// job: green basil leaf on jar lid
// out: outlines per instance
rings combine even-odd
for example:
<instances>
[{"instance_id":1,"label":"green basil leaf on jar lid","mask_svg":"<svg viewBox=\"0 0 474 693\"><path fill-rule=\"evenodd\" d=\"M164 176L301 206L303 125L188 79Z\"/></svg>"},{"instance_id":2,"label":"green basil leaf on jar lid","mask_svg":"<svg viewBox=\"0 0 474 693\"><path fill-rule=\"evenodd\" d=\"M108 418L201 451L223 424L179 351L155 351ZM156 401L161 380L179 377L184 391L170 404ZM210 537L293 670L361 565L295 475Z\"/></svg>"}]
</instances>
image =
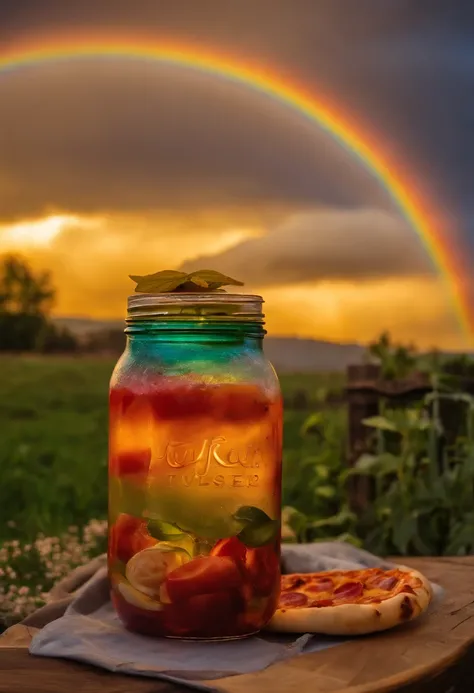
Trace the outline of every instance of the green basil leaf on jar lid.
<instances>
[{"instance_id":1,"label":"green basil leaf on jar lid","mask_svg":"<svg viewBox=\"0 0 474 693\"><path fill-rule=\"evenodd\" d=\"M214 290L227 285L244 286L243 282L234 279L228 276L214 270L208 270L204 269L193 272L188 275L188 280L195 282L193 283L204 282L209 289Z\"/></svg>"},{"instance_id":2,"label":"green basil leaf on jar lid","mask_svg":"<svg viewBox=\"0 0 474 693\"><path fill-rule=\"evenodd\" d=\"M273 542L277 537L279 528L279 524L277 520L268 520L267 522L255 525L249 524L239 533L238 538L242 543L251 548L257 548Z\"/></svg>"},{"instance_id":3,"label":"green basil leaf on jar lid","mask_svg":"<svg viewBox=\"0 0 474 693\"><path fill-rule=\"evenodd\" d=\"M177 270L164 270L152 274L143 276L135 275L128 275L136 284L135 293L157 293L188 292L206 292L223 291L221 287L229 285L243 286L243 283L228 276L213 270L199 270L188 274Z\"/></svg>"},{"instance_id":4,"label":"green basil leaf on jar lid","mask_svg":"<svg viewBox=\"0 0 474 693\"><path fill-rule=\"evenodd\" d=\"M178 288L184 281L187 277L186 273L173 270L165 270L149 275L141 276L133 275L129 275L132 280L136 282L135 292L140 293L166 293L171 292Z\"/></svg>"},{"instance_id":5,"label":"green basil leaf on jar lid","mask_svg":"<svg viewBox=\"0 0 474 693\"><path fill-rule=\"evenodd\" d=\"M193 276L189 274L188 279L189 281L197 286L205 289L209 289L209 284L203 279L197 275Z\"/></svg>"}]
</instances>

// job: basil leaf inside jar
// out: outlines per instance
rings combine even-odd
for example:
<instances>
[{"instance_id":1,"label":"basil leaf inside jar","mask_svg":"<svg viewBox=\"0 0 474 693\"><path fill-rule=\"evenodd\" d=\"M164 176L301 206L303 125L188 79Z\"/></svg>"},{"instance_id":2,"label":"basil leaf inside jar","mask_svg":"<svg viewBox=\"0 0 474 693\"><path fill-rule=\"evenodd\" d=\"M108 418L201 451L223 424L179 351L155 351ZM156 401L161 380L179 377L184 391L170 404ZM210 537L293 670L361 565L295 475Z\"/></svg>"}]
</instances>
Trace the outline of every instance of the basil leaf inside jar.
<instances>
[{"instance_id":1,"label":"basil leaf inside jar","mask_svg":"<svg viewBox=\"0 0 474 693\"><path fill-rule=\"evenodd\" d=\"M264 511L259 508L251 506L243 506L233 515L236 520L244 524L243 528L237 536L240 541L247 546L253 548L257 548L265 545L273 541L277 538L279 527L279 522L270 518Z\"/></svg>"}]
</instances>

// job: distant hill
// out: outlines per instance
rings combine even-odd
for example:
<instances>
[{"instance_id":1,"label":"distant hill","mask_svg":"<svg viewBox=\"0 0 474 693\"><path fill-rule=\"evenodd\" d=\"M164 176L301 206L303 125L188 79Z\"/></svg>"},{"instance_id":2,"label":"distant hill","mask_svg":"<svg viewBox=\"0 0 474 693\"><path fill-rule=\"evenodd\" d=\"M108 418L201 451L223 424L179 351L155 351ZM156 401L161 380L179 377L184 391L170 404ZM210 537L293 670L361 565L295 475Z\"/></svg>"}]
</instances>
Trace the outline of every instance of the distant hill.
<instances>
[{"instance_id":1,"label":"distant hill","mask_svg":"<svg viewBox=\"0 0 474 693\"><path fill-rule=\"evenodd\" d=\"M364 354L364 346L357 344L342 344L325 341L300 338L296 337L266 337L264 341L265 352L276 369L280 372L319 372L344 371L349 364L360 362ZM54 319L58 325L66 327L79 337L83 337L106 330L123 330L125 322L118 320L109 320L103 321L84 318L72 318L66 317Z\"/></svg>"},{"instance_id":2,"label":"distant hill","mask_svg":"<svg viewBox=\"0 0 474 693\"><path fill-rule=\"evenodd\" d=\"M278 372L329 372L344 371L348 365L361 362L365 352L365 348L357 344L341 344L318 340L306 339L295 337L265 337L264 348L266 354Z\"/></svg>"},{"instance_id":3,"label":"distant hill","mask_svg":"<svg viewBox=\"0 0 474 693\"><path fill-rule=\"evenodd\" d=\"M125 322L122 320L97 320L89 318L63 317L57 317L52 320L59 326L68 328L70 330L76 335L81 337L92 333L101 332L104 330L123 330L125 326Z\"/></svg>"}]
</instances>

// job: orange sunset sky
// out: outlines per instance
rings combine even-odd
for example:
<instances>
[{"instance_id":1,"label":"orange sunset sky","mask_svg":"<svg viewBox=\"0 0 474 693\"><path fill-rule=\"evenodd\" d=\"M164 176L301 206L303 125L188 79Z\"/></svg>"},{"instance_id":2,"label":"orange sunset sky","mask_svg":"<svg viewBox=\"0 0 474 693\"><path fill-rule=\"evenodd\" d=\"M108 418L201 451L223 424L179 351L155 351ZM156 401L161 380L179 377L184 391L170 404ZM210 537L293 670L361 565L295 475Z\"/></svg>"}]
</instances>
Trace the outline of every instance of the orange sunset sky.
<instances>
[{"instance_id":1,"label":"orange sunset sky","mask_svg":"<svg viewBox=\"0 0 474 693\"><path fill-rule=\"evenodd\" d=\"M247 88L186 69L123 59L35 66L0 74L0 252L22 252L36 267L50 269L58 292L55 315L114 319L124 317L126 296L134 290L128 274L146 274L162 269L213 268L245 281L245 291L261 293L266 301L267 328L272 335L294 335L339 341L366 342L388 328L397 340L414 341L421 347L464 348L466 343L445 288L415 232L405 223L384 189L353 157L319 128L296 112ZM343 114L369 131L374 114L373 134L380 143L391 140L375 110L352 104L340 86L343 64L332 82L330 60L317 45L313 55L325 85L331 84ZM287 59L287 70L318 95L318 79ZM396 148L415 181L420 158L412 159L402 143ZM215 38L229 55L239 55L239 47ZM375 99L376 85L368 82L360 88ZM29 26L30 35L41 34L40 18ZM176 32L176 41L187 42L185 25ZM21 25L9 36L10 45L23 34ZM281 55L271 60L276 72L285 61ZM255 50L254 63L270 61ZM271 36L267 40L284 43L284 34ZM208 36L205 43L210 50L214 44ZM431 190L425 177L424 190Z\"/></svg>"}]
</instances>

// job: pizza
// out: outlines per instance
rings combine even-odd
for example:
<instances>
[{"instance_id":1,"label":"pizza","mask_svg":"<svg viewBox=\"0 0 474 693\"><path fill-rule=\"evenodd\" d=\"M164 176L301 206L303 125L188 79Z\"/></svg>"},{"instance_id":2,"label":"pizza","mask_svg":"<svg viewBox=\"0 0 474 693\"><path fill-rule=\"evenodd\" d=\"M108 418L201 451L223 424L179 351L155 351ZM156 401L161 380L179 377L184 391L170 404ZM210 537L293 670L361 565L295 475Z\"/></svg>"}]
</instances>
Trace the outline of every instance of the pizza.
<instances>
[{"instance_id":1,"label":"pizza","mask_svg":"<svg viewBox=\"0 0 474 693\"><path fill-rule=\"evenodd\" d=\"M267 626L268 630L280 632L315 633L334 635L350 635L365 634L388 629L412 620L425 612L432 599L432 589L428 580L418 571L402 566L397 566L391 569L371 568L347 571L334 570L315 573L287 574L281 577L281 593L277 609Z\"/></svg>"}]
</instances>

